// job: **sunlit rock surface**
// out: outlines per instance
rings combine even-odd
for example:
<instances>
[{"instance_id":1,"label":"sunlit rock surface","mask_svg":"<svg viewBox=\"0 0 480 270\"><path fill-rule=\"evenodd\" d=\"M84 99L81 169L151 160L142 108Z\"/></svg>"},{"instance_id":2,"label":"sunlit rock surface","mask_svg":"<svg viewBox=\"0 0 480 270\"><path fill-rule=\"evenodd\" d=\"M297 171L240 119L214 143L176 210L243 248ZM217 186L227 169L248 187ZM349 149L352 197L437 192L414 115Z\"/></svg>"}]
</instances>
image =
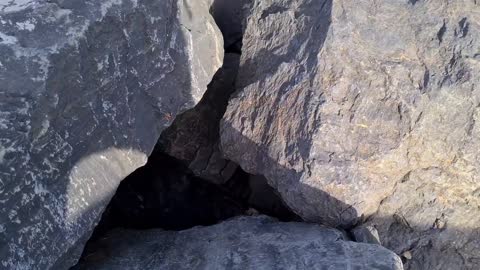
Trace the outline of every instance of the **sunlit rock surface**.
<instances>
[{"instance_id":1,"label":"sunlit rock surface","mask_svg":"<svg viewBox=\"0 0 480 270\"><path fill-rule=\"evenodd\" d=\"M72 269L170 269L174 270L189 269L263 269L267 270L288 269L326 269L345 270L350 269L367 270L399 270L403 269L400 258L390 251L378 245L369 244L346 241L341 231L303 223L282 223L264 216L256 217L239 217L210 227L196 227L189 230L177 232L156 230L146 231L133 231L117 230L101 240L97 244L96 249L92 249L82 262Z\"/></svg>"},{"instance_id":2,"label":"sunlit rock surface","mask_svg":"<svg viewBox=\"0 0 480 270\"><path fill-rule=\"evenodd\" d=\"M230 102L221 125L222 149L227 158L239 164L249 173L265 175L293 210L307 220L348 227L367 219L370 225L376 225L383 244L400 254L408 252L406 266L410 269L476 269L480 268L479 237L480 211L480 121L480 2L472 0L406 1L390 0L371 1L323 0L256 0L248 18L237 84L238 92Z\"/></svg>"},{"instance_id":3,"label":"sunlit rock surface","mask_svg":"<svg viewBox=\"0 0 480 270\"><path fill-rule=\"evenodd\" d=\"M223 40L209 13L209 2L194 0L147 0L33 1L14 0L0 2L0 269L64 269L74 264L100 215L122 179L145 162L162 130L170 124L178 113L194 106L201 98L210 79L223 62Z\"/></svg>"}]
</instances>

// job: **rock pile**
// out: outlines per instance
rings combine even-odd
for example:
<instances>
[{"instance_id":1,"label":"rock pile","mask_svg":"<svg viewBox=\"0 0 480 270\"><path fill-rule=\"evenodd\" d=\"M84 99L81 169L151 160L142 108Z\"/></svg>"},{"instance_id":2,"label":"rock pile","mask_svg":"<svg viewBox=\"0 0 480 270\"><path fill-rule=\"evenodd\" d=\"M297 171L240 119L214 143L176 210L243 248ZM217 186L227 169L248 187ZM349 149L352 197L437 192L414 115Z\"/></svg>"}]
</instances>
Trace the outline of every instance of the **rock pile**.
<instances>
[{"instance_id":1,"label":"rock pile","mask_svg":"<svg viewBox=\"0 0 480 270\"><path fill-rule=\"evenodd\" d=\"M122 179L149 179L147 184L125 182L112 202L123 220L111 226L153 230L134 231L118 228L92 240L76 269L404 269L480 269L480 2L473 0L439 1L401 0L145 0L33 1L13 0L0 3L0 269L66 269L76 263L85 244ZM154 151L180 160L181 167L150 155ZM257 211L293 220L301 219L306 222L284 222L258 215ZM147 219L154 226L135 226L140 219ZM151 162L141 170L131 173L145 164L149 155ZM252 216L223 220L244 213Z\"/></svg>"}]
</instances>

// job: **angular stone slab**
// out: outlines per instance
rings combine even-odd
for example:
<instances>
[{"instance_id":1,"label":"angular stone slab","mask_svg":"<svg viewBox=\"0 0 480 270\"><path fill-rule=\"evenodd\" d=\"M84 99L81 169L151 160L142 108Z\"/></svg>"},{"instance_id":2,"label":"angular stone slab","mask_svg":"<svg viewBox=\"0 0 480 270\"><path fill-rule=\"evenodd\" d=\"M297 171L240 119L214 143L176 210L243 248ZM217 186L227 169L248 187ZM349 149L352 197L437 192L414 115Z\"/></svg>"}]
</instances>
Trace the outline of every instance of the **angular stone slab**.
<instances>
[{"instance_id":1,"label":"angular stone slab","mask_svg":"<svg viewBox=\"0 0 480 270\"><path fill-rule=\"evenodd\" d=\"M0 269L65 269L74 264L100 215L122 179L145 162L160 134L173 120L177 114L194 106L201 98L209 81L223 61L223 45L221 35L209 13L209 3L205 1L148 0L32 1L14 0L0 2Z\"/></svg>"},{"instance_id":2,"label":"angular stone slab","mask_svg":"<svg viewBox=\"0 0 480 270\"><path fill-rule=\"evenodd\" d=\"M467 0L451 1L403 1L391 0L369 1L328 0L316 1L258 0L254 3L243 40L243 51L237 85L239 92L230 102L221 125L221 145L225 156L251 173L264 175L292 209L306 220L350 227L368 218L369 224L377 227L382 243L399 254L406 254L408 269L479 269L480 179L480 86L480 2Z\"/></svg>"},{"instance_id":3,"label":"angular stone slab","mask_svg":"<svg viewBox=\"0 0 480 270\"><path fill-rule=\"evenodd\" d=\"M378 245L369 244L346 241L342 233L337 230L304 223L282 223L264 216L255 217L239 217L210 227L196 227L189 230L177 232L156 230L146 231L115 231L98 242L91 250L87 251L86 256L74 269L78 270L125 269L226 269L324 269L345 270L350 269L367 270L399 270L403 269L400 258L390 251Z\"/></svg>"}]
</instances>

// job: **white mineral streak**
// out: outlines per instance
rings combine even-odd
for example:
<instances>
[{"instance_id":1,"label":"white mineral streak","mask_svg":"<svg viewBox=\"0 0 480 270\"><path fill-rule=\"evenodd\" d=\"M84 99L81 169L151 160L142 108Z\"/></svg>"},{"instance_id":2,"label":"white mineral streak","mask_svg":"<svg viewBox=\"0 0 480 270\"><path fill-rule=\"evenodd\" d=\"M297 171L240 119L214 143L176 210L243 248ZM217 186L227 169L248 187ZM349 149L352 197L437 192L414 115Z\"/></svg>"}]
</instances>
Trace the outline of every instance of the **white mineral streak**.
<instances>
[{"instance_id":1,"label":"white mineral streak","mask_svg":"<svg viewBox=\"0 0 480 270\"><path fill-rule=\"evenodd\" d=\"M64 6L53 1L0 0L0 81L7 91L0 91L0 204L8 206L0 208L0 240L5 239L7 248L0 242L0 269L69 268L80 254L83 245L120 181L135 169L144 164L160 133L172 120L167 121L157 112L165 110L173 116L195 105L209 81L221 64L218 60L224 52L210 46L222 39L219 31L212 33L206 25L213 22L204 1L194 1L193 17L198 17L192 29L195 33L188 42L179 37L188 30L179 27L192 22L176 14L171 14L172 7L183 4L183 0L148 1L96 0ZM133 13L145 17L145 28L136 28L138 20L128 20ZM109 20L117 20L126 25L118 30ZM183 83L191 77L198 78L193 86ZM205 50L188 55L197 45ZM153 42L147 49L142 45L147 39ZM204 63L200 68L193 63ZM124 60L125 55L135 56ZM181 66L181 73L174 69ZM92 38L91 33L99 35Z\"/></svg>"},{"instance_id":2,"label":"white mineral streak","mask_svg":"<svg viewBox=\"0 0 480 270\"><path fill-rule=\"evenodd\" d=\"M1 1L0 2L0 11L4 13L9 13L21 11L27 8L32 7L37 4L38 4L38 0L3 0Z\"/></svg>"},{"instance_id":3,"label":"white mineral streak","mask_svg":"<svg viewBox=\"0 0 480 270\"><path fill-rule=\"evenodd\" d=\"M135 169L142 166L146 163L148 157L146 154L134 149L121 149L112 147L103 151L89 155L76 163L71 172L69 178L69 184L67 188L66 198L68 198L67 206L67 210L65 218L68 224L77 224L79 219L86 210L98 204L106 204L113 195L119 182ZM103 183L101 187L96 183Z\"/></svg>"}]
</instances>

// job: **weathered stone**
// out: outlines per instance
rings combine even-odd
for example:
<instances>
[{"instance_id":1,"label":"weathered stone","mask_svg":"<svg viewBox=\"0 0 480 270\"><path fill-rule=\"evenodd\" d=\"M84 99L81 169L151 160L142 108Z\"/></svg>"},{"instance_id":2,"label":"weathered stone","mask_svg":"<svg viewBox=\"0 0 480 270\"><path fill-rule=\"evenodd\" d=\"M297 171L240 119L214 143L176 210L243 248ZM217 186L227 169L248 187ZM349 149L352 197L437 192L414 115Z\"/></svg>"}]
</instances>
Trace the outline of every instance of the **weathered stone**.
<instances>
[{"instance_id":1,"label":"weathered stone","mask_svg":"<svg viewBox=\"0 0 480 270\"><path fill-rule=\"evenodd\" d=\"M359 242L375 244L381 245L380 237L379 236L378 231L374 226L370 226L360 225L352 230L352 233L354 237L355 241Z\"/></svg>"},{"instance_id":2,"label":"weathered stone","mask_svg":"<svg viewBox=\"0 0 480 270\"><path fill-rule=\"evenodd\" d=\"M383 270L392 269L399 270L403 269L400 258L390 251L380 246L346 241L342 233L336 230L309 224L295 223L281 223L264 216L256 217L241 217L208 227L196 227L187 231L173 232L157 230L145 231L115 231L97 243L88 253L84 260L72 269L173 269L177 270L186 269L332 269L339 270L354 269Z\"/></svg>"},{"instance_id":3,"label":"weathered stone","mask_svg":"<svg viewBox=\"0 0 480 270\"><path fill-rule=\"evenodd\" d=\"M405 268L410 269L432 269L436 270L451 269L460 269L475 270L480 268L480 197L478 185L474 171L466 171L462 166L468 165L463 160L455 165L444 167L414 170L402 182L398 183L393 194L383 201L377 213L368 220L367 225L373 225L378 228L382 244L405 258ZM479 151L472 148L467 151ZM479 138L478 132L474 141Z\"/></svg>"},{"instance_id":4,"label":"weathered stone","mask_svg":"<svg viewBox=\"0 0 480 270\"><path fill-rule=\"evenodd\" d=\"M201 98L209 81L223 61L223 45L221 35L209 13L209 2L194 0L154 0L29 1L14 0L0 2L0 269L64 269L75 263L85 242L120 181L135 169L144 164L162 130L170 124L177 114L194 106Z\"/></svg>"},{"instance_id":5,"label":"weathered stone","mask_svg":"<svg viewBox=\"0 0 480 270\"><path fill-rule=\"evenodd\" d=\"M480 206L480 127L478 123L480 115L480 24L480 2L469 0L412 1L382 0L378 1L316 0L256 0L249 18L243 41L241 64L237 82L238 94L231 100L221 124L221 146L226 157L251 173L264 175L292 209L307 220L349 227L368 217L369 224L376 225L383 243L400 254L407 250L414 250L406 268L417 269L478 269L480 265L479 242Z\"/></svg>"},{"instance_id":6,"label":"weathered stone","mask_svg":"<svg viewBox=\"0 0 480 270\"><path fill-rule=\"evenodd\" d=\"M212 225L229 218L244 214L249 209L245 199L238 199L226 189L195 176L180 162L162 153L154 152L150 156L146 165L138 169L122 181L112 199L105 210L92 238L98 238L113 228L144 229L159 228L167 230L184 230L200 225Z\"/></svg>"},{"instance_id":7,"label":"weathered stone","mask_svg":"<svg viewBox=\"0 0 480 270\"><path fill-rule=\"evenodd\" d=\"M225 112L228 102L229 97L235 91L234 82L238 71L239 59L240 55L231 53L225 54L224 64L220 70L216 73L208 87L208 89L201 101L193 108L179 115L174 121L171 126L163 132L156 148L182 161L197 175L218 184L223 184L232 176L238 166L234 163L224 159L219 147L219 122Z\"/></svg>"},{"instance_id":8,"label":"weathered stone","mask_svg":"<svg viewBox=\"0 0 480 270\"><path fill-rule=\"evenodd\" d=\"M180 115L175 120L171 126L164 132L158 143L157 148L182 161L197 175L218 184L223 184L233 175L238 165L225 159L219 148L219 122L225 112L230 95L236 90L234 84L238 71L239 59L241 51L243 33L245 26L245 15L252 0L214 0L211 9L212 14L223 35L226 54L222 68L217 72L208 87L207 93L196 107Z\"/></svg>"}]
</instances>

